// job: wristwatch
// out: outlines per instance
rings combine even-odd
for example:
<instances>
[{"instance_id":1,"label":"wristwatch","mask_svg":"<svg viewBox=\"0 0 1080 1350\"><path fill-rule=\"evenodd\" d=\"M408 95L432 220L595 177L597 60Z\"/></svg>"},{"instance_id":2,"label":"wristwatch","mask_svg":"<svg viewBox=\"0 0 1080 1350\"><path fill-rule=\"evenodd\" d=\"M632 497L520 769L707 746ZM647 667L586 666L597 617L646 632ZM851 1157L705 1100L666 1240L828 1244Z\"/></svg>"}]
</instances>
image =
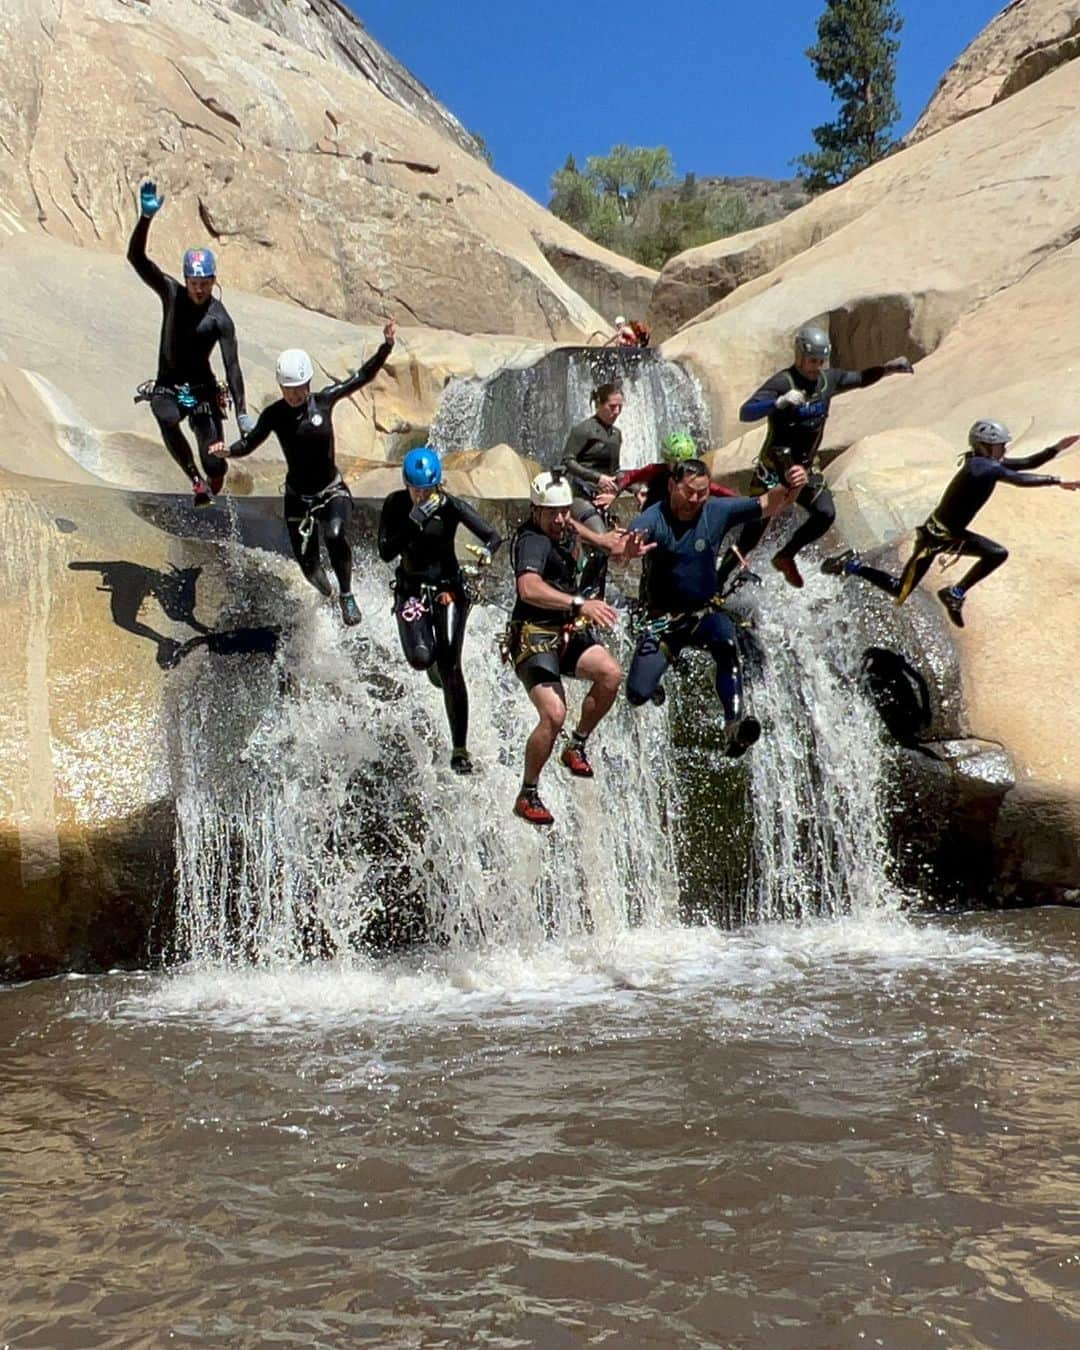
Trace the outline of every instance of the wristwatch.
<instances>
[{"instance_id":1,"label":"wristwatch","mask_svg":"<svg viewBox=\"0 0 1080 1350\"><path fill-rule=\"evenodd\" d=\"M574 613L577 614L583 608L586 598L579 594L573 596L571 602Z\"/></svg>"}]
</instances>

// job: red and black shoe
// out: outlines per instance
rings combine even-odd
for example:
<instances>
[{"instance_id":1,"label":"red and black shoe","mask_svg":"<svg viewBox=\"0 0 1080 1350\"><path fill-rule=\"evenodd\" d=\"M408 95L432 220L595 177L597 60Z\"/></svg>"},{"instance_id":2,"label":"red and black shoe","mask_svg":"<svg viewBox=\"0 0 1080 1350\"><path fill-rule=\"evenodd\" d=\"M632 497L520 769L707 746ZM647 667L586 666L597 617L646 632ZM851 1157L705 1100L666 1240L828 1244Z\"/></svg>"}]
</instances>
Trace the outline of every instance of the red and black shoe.
<instances>
[{"instance_id":1,"label":"red and black shoe","mask_svg":"<svg viewBox=\"0 0 1080 1350\"><path fill-rule=\"evenodd\" d=\"M198 508L206 508L213 504L213 497L207 484L200 478L195 478L192 482L192 488L194 496L194 505Z\"/></svg>"},{"instance_id":2,"label":"red and black shoe","mask_svg":"<svg viewBox=\"0 0 1080 1350\"><path fill-rule=\"evenodd\" d=\"M540 827L551 826L554 822L554 817L541 800L537 787L529 787L523 786L514 805L514 814L526 821Z\"/></svg>"},{"instance_id":3,"label":"red and black shoe","mask_svg":"<svg viewBox=\"0 0 1080 1350\"><path fill-rule=\"evenodd\" d=\"M563 751L560 757L561 763L568 768L572 775L583 778L590 778L594 777L594 771L589 760L584 743L573 741Z\"/></svg>"},{"instance_id":4,"label":"red and black shoe","mask_svg":"<svg viewBox=\"0 0 1080 1350\"><path fill-rule=\"evenodd\" d=\"M778 553L771 560L772 566L782 574L787 582L794 588L802 588L805 583L794 558Z\"/></svg>"}]
</instances>

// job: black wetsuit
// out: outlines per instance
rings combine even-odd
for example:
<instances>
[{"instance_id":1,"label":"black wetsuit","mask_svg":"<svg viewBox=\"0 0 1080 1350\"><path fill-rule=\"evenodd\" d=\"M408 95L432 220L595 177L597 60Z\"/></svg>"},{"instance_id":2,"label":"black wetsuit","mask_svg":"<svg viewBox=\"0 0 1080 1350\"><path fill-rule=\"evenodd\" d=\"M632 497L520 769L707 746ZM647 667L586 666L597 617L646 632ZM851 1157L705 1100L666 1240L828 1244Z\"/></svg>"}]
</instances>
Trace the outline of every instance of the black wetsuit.
<instances>
[{"instance_id":1,"label":"black wetsuit","mask_svg":"<svg viewBox=\"0 0 1080 1350\"><path fill-rule=\"evenodd\" d=\"M563 450L563 465L572 485L575 499L572 509L575 518L588 524L592 516L600 516L593 502L601 475L617 478L621 453L622 433L616 425L607 426L594 415L571 428ZM607 525L602 519L591 527L602 531Z\"/></svg>"},{"instance_id":2,"label":"black wetsuit","mask_svg":"<svg viewBox=\"0 0 1080 1350\"><path fill-rule=\"evenodd\" d=\"M715 663L715 686L729 724L742 717L742 679L734 626L727 614L711 605L716 595L716 564L726 533L739 524L745 528L761 519L762 506L760 498L710 497L692 521L677 520L666 501L648 508L629 525L658 545L649 555L646 600L649 622L638 641L627 678L627 698L637 707L654 697L670 664L686 647L708 650Z\"/></svg>"},{"instance_id":3,"label":"black wetsuit","mask_svg":"<svg viewBox=\"0 0 1080 1350\"><path fill-rule=\"evenodd\" d=\"M956 586L963 594L1006 562L1008 550L993 540L970 531L967 527L989 499L998 483L1027 487L1055 485L1061 482L1059 477L1024 472L1039 467L1053 459L1058 452L1055 445L1028 456L995 460L990 457L968 453L931 516L916 530L913 551L900 577L857 560L848 563L847 571L894 596L906 598L925 576L935 558L943 552L975 557L976 561Z\"/></svg>"},{"instance_id":4,"label":"black wetsuit","mask_svg":"<svg viewBox=\"0 0 1080 1350\"><path fill-rule=\"evenodd\" d=\"M503 542L498 532L465 501L440 490L438 506L419 524L409 516L416 510L407 490L402 489L386 497L380 519L378 541L379 554L386 563L401 557L395 573L394 608L402 649L411 667L431 673L434 667L441 685L454 749L466 747L468 731L468 694L460 663L470 600L453 543L460 524L478 537L492 556ZM444 605L438 597L447 592L453 599Z\"/></svg>"},{"instance_id":5,"label":"black wetsuit","mask_svg":"<svg viewBox=\"0 0 1080 1350\"><path fill-rule=\"evenodd\" d=\"M517 675L528 691L541 684L557 686L565 701L561 676L574 675L580 658L600 640L590 627L576 627L572 598L578 591L581 567L574 535L555 542L532 521L526 521L515 533L511 546L513 570L516 578L533 572L554 588L568 594L566 609L554 611L530 604L518 596L511 618L513 641L512 654Z\"/></svg>"},{"instance_id":6,"label":"black wetsuit","mask_svg":"<svg viewBox=\"0 0 1080 1350\"><path fill-rule=\"evenodd\" d=\"M808 482L795 500L809 515L779 552L792 559L802 548L823 536L835 521L835 504L819 473L813 472L833 397L850 389L870 387L886 374L885 366L873 366L858 372L829 368L814 377L803 376L794 365L774 375L743 404L740 410L740 422L754 422L768 416L768 432L758 460L750 490L756 494L785 483L787 470L796 465L807 469ZM736 541L744 557L761 541L769 522L763 520L744 527ZM795 388L807 396L803 405L776 407L776 399ZM720 568L721 585L740 563L730 550Z\"/></svg>"},{"instance_id":7,"label":"black wetsuit","mask_svg":"<svg viewBox=\"0 0 1080 1350\"><path fill-rule=\"evenodd\" d=\"M223 439L223 421L216 378L209 362L214 346L220 346L229 391L237 416L246 412L244 384L240 368L233 322L223 304L215 297L198 306L189 297L184 283L165 273L147 257L146 246L151 218L142 215L135 225L128 247L127 258L142 280L160 296L163 312L156 383L150 402L168 452L192 481L200 476L181 424L188 417L196 437L203 472L208 477L220 477L225 471L225 460L208 452L208 446Z\"/></svg>"},{"instance_id":8,"label":"black wetsuit","mask_svg":"<svg viewBox=\"0 0 1080 1350\"><path fill-rule=\"evenodd\" d=\"M281 398L263 410L251 434L230 448L231 457L246 457L272 434L277 436L287 463L284 505L286 523L293 551L306 577L322 591L319 538L321 532L342 596L351 593L352 557L346 534L351 508L351 495L336 467L332 412L337 403L369 383L383 367L394 344L385 341L371 358L347 379L310 394L302 405L294 408Z\"/></svg>"}]
</instances>

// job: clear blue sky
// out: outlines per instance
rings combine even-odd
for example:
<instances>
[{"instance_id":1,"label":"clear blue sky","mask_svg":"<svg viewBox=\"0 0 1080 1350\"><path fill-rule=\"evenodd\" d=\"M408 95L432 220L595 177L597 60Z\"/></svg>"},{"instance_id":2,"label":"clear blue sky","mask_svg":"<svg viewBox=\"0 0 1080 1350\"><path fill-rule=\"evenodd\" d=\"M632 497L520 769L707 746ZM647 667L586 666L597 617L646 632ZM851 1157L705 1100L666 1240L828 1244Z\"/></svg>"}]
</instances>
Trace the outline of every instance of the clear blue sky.
<instances>
[{"instance_id":1,"label":"clear blue sky","mask_svg":"<svg viewBox=\"0 0 1080 1350\"><path fill-rule=\"evenodd\" d=\"M630 0L608 5L566 0L348 0L370 33L434 92L467 127L486 138L497 171L546 205L550 177L572 151L581 163L588 154L605 154L614 143L669 146L679 174L791 177L790 159L813 147L811 130L835 115L828 89L815 79L804 51L813 43L824 0ZM949 64L1004 6L1004 0L899 0L904 23L897 75L902 133L917 119Z\"/></svg>"}]
</instances>

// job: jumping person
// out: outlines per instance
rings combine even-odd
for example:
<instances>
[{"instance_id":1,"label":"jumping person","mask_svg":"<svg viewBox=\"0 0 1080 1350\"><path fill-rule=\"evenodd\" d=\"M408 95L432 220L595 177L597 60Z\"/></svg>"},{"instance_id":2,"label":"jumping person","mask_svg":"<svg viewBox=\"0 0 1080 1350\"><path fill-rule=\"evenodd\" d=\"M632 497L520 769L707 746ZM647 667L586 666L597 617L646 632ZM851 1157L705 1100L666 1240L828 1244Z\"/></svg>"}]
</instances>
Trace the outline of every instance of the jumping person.
<instances>
[{"instance_id":1,"label":"jumping person","mask_svg":"<svg viewBox=\"0 0 1080 1350\"><path fill-rule=\"evenodd\" d=\"M250 433L255 421L246 412L244 384L239 362L233 321L222 303L212 295L216 279L216 261L210 249L188 249L183 256L183 284L166 273L147 257L146 248L151 221L165 201L155 182L147 180L140 187L140 215L129 242L127 258L141 279L160 297L163 312L156 379L141 390L138 398L148 400L167 450L191 482L196 507L207 507L222 487L227 469L223 456L223 397L209 360L215 345L220 347L228 387L241 435ZM197 467L182 424L187 418L196 439L202 469Z\"/></svg>"},{"instance_id":2,"label":"jumping person","mask_svg":"<svg viewBox=\"0 0 1080 1350\"><path fill-rule=\"evenodd\" d=\"M1060 477L1030 473L1080 440L1080 436L1067 436L1043 450L1023 458L1003 458L1012 435L1000 421L979 418L969 430L969 449L963 456L962 463L932 514L916 529L912 553L900 576L869 566L851 549L822 562L822 571L832 575L855 576L887 592L902 605L939 555L969 556L977 559L959 583L936 592L954 626L964 628L963 605L968 591L1007 561L1009 551L1001 545L967 528L1001 482L1021 487L1058 486L1070 491L1080 489L1080 481L1063 481Z\"/></svg>"},{"instance_id":3,"label":"jumping person","mask_svg":"<svg viewBox=\"0 0 1080 1350\"><path fill-rule=\"evenodd\" d=\"M559 471L539 473L530 486L531 517L517 530L512 543L512 559L518 597L511 618L508 655L538 714L539 721L526 742L523 780L513 812L534 825L551 826L554 818L539 796L538 781L566 719L565 675L590 681L576 729L560 758L564 766L576 777L591 778L594 772L588 756L587 739L614 702L622 677L617 661L601 643L596 629L614 629L618 613L601 598L586 598L578 592L580 542L569 527L572 493L571 485ZM617 551L627 560L645 551L639 535L622 534Z\"/></svg>"},{"instance_id":4,"label":"jumping person","mask_svg":"<svg viewBox=\"0 0 1080 1350\"><path fill-rule=\"evenodd\" d=\"M740 422L753 422L768 417L768 431L756 464L750 490L755 496L778 484L800 489L794 501L807 512L807 518L773 557L772 564L792 587L802 587L804 583L795 558L802 549L824 535L835 521L835 505L818 467L817 459L833 396L855 388L867 388L889 374L913 374L911 362L903 356L856 372L828 367L832 343L823 329L808 324L796 333L794 364L774 375L740 407ZM730 548L721 565L719 575L721 588L749 552L759 543L767 527L763 520L745 526L737 539L737 552Z\"/></svg>"},{"instance_id":5,"label":"jumping person","mask_svg":"<svg viewBox=\"0 0 1080 1350\"><path fill-rule=\"evenodd\" d=\"M669 481L667 501L651 506L631 523L630 532L657 545L649 557L645 595L647 622L636 646L627 679L627 698L633 706L665 701L662 680L669 666L687 647L708 651L715 664L715 687L724 712L725 753L732 758L740 756L760 737L760 723L744 713L742 678L734 624L722 608L717 589L717 560L726 534L733 526L756 524L776 514L790 502L793 492L777 486L756 497L710 498L708 466L693 458L674 465Z\"/></svg>"},{"instance_id":6,"label":"jumping person","mask_svg":"<svg viewBox=\"0 0 1080 1350\"><path fill-rule=\"evenodd\" d=\"M282 397L264 409L251 432L227 450L231 458L245 457L260 446L272 433L277 436L287 463L284 512L292 550L307 580L326 597L332 596L332 587L320 557L320 535L338 583L341 612L346 626L361 623L361 613L352 591L352 555L346 532L351 513L351 494L336 466L332 412L337 403L375 379L394 347L395 326L392 319L384 326L382 345L353 375L316 393L310 390L314 369L309 353L298 348L281 352L275 370Z\"/></svg>"},{"instance_id":7,"label":"jumping person","mask_svg":"<svg viewBox=\"0 0 1080 1350\"><path fill-rule=\"evenodd\" d=\"M380 557L388 563L400 557L394 581L394 611L403 652L412 669L424 671L442 691L452 740L451 769L460 774L471 774L474 768L467 746L469 709L467 689L461 665L462 649L471 601L455 548L455 535L461 524L481 541L480 562L486 566L502 543L501 535L466 502L445 492L440 455L428 446L408 451L402 466L404 487L385 498L380 519L378 541Z\"/></svg>"}]
</instances>

